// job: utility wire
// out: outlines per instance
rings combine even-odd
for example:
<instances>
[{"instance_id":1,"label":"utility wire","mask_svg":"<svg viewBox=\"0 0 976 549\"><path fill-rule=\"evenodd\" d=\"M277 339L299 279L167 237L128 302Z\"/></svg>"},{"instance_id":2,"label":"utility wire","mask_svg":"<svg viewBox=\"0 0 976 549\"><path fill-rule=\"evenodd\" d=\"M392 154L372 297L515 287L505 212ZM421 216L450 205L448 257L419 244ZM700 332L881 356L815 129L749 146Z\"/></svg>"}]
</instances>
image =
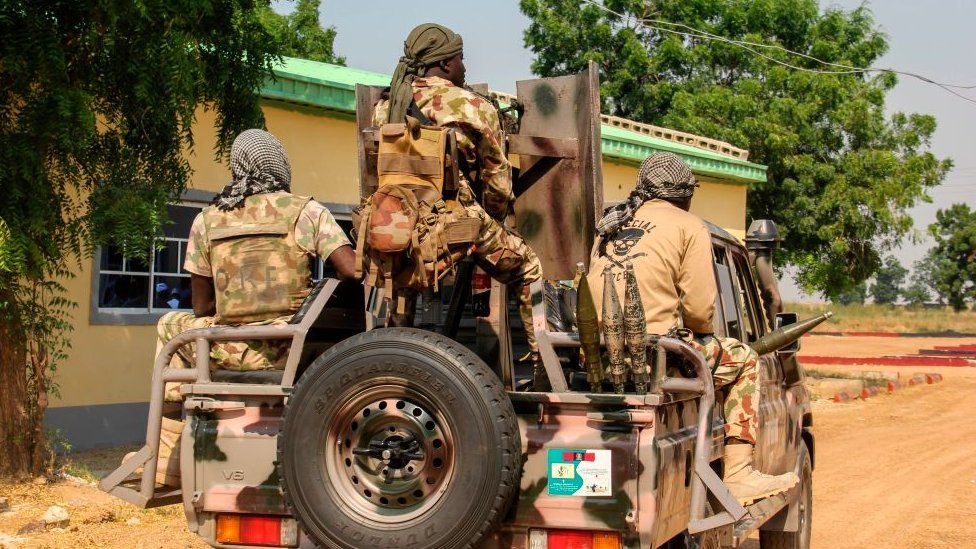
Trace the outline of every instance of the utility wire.
<instances>
[{"instance_id":1,"label":"utility wire","mask_svg":"<svg viewBox=\"0 0 976 549\"><path fill-rule=\"evenodd\" d=\"M915 78L923 82L935 85L944 90L964 100L976 104L976 99L967 96L957 92L952 88L963 89L976 89L976 85L959 85L942 83L916 73L887 68L867 67L863 68L825 61L810 55L794 51L778 45L763 44L733 39L703 31L684 24L646 18L634 17L619 13L610 9L594 0L582 0L586 4L590 4L622 19L628 20L633 19L639 24L647 28L688 37L702 38L710 40L715 40L735 45L769 61L799 71L817 74L834 75L880 72L898 74ZM844 70L821 70L802 67L774 58L757 51L756 47L761 48L774 49L811 60L826 66L840 67ZM688 31L682 31L660 26L662 24L688 29Z\"/></svg>"}]
</instances>

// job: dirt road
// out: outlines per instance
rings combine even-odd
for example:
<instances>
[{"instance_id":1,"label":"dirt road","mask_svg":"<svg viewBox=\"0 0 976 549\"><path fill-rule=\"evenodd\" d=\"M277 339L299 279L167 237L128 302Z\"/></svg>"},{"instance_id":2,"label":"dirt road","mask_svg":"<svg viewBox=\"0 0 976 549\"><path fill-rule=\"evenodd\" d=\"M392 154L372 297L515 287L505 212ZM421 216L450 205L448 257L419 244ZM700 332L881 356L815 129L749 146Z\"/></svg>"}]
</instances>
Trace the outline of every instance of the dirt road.
<instances>
[{"instance_id":1,"label":"dirt road","mask_svg":"<svg viewBox=\"0 0 976 549\"><path fill-rule=\"evenodd\" d=\"M816 467L814 475L813 548L854 548L875 547L898 548L976 547L976 368L944 368L945 381L938 385L915 387L888 396L842 404L815 402ZM17 547L197 548L206 546L188 532L179 507L141 512L88 486L63 482L52 485L0 486L0 497L9 497L13 512L0 513L0 548L12 538L21 538ZM48 505L64 505L72 515L71 526L64 531L16 535L17 531L43 514ZM103 465L117 462L118 456L108 453L100 457ZM908 374L926 369L905 369Z\"/></svg>"},{"instance_id":2,"label":"dirt road","mask_svg":"<svg viewBox=\"0 0 976 549\"><path fill-rule=\"evenodd\" d=\"M941 385L914 387L893 395L839 405L827 405L815 411L814 429L817 442L814 495L813 547L878 547L901 548L976 547L976 373L973 368L957 368Z\"/></svg>"}]
</instances>

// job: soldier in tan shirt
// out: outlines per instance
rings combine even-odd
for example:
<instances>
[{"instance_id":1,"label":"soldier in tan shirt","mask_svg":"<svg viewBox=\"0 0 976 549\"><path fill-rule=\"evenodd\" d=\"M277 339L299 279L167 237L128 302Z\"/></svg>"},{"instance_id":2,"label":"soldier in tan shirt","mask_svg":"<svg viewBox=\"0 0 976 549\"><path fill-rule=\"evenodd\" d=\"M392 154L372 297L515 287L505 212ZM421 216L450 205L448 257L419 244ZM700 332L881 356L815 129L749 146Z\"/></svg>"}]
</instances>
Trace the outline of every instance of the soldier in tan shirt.
<instances>
[{"instance_id":1,"label":"soldier in tan shirt","mask_svg":"<svg viewBox=\"0 0 976 549\"><path fill-rule=\"evenodd\" d=\"M688 166L676 154L658 153L645 160L640 169L636 188L623 204L609 208L598 225L599 239L594 249L588 282L595 296L603 295L605 267L610 266L619 296L624 294L624 273L627 262L633 263L644 307L648 333L656 335L679 334L690 344L702 352L713 369L715 386L730 385L725 403L725 483L743 505L785 491L798 483L798 477L792 472L777 476L766 475L752 468L759 406L758 356L750 347L732 338L719 339L714 336L713 321L717 294L710 234L702 219L688 211L697 182ZM603 300L596 300L599 311Z\"/></svg>"}]
</instances>

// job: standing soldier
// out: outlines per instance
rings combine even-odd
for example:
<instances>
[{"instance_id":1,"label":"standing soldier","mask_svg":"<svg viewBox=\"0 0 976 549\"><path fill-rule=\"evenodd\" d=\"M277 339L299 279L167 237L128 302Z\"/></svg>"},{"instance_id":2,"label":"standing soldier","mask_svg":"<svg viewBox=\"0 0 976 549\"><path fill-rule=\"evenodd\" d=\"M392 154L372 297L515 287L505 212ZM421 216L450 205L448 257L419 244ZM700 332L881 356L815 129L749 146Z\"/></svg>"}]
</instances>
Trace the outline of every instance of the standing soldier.
<instances>
[{"instance_id":1,"label":"standing soldier","mask_svg":"<svg viewBox=\"0 0 976 549\"><path fill-rule=\"evenodd\" d=\"M745 504L786 491L800 482L793 472L776 476L766 475L752 468L753 452L758 432L757 412L759 408L758 356L750 347L732 338L719 339L714 336L713 317L717 294L710 234L702 219L688 212L697 182L688 166L673 153L657 153L646 159L639 170L637 186L624 203L607 210L597 227L601 239L594 251L588 282L595 296L603 294L603 269L610 266L618 294L623 295L625 284L625 265L630 261L636 272L649 334L663 335L678 332L693 346L700 350L712 366L716 386L731 385L725 404L725 483L738 500Z\"/></svg>"},{"instance_id":2,"label":"standing soldier","mask_svg":"<svg viewBox=\"0 0 976 549\"><path fill-rule=\"evenodd\" d=\"M309 293L311 279L310 260L314 257L327 259L342 279L355 279L355 254L345 234L327 209L312 198L290 194L290 164L281 144L271 133L252 128L240 134L233 143L231 153L232 182L195 219L190 230L184 269L191 273L193 312L170 312L161 317L157 326L158 337L157 354L163 345L177 335L188 330L219 325L262 325L287 323ZM239 371L284 369L289 340L256 340L252 341L213 343L211 349L211 367ZM183 422L164 417L157 481L166 484L179 485L177 442ZM191 367L194 363L194 345L181 347L171 361L171 367ZM166 401L179 401L178 384L167 386Z\"/></svg>"},{"instance_id":3,"label":"standing soldier","mask_svg":"<svg viewBox=\"0 0 976 549\"><path fill-rule=\"evenodd\" d=\"M520 285L520 316L525 327L537 390L547 390L548 380L540 363L532 325L529 284L541 278L541 266L536 255L513 229L505 225L505 219L513 210L514 196L512 188L511 167L505 153L499 115L490 101L465 88L462 37L444 26L428 23L413 28L404 43L404 52L392 77L388 100L381 100L374 109L373 124L402 123L409 114L429 125L454 128L462 164L466 164L456 197L466 216L480 220L480 229L472 250L479 266L495 279L507 284ZM395 288L399 299L406 304L402 315L393 315L393 324L411 324L416 291L406 288ZM470 183L476 183L483 191L483 205L476 201Z\"/></svg>"}]
</instances>

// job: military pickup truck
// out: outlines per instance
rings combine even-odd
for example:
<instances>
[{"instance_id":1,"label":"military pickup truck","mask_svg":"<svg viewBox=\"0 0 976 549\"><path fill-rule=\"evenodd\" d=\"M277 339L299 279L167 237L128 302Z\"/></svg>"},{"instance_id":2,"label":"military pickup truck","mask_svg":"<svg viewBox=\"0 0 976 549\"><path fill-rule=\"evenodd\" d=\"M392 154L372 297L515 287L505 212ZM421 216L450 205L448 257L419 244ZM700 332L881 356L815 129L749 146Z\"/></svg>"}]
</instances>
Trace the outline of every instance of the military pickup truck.
<instances>
[{"instance_id":1,"label":"military pickup truck","mask_svg":"<svg viewBox=\"0 0 976 549\"><path fill-rule=\"evenodd\" d=\"M761 355L761 428L757 467L772 475L794 470L802 482L788 492L742 508L721 482L724 394L714 389L710 369L700 354L680 339L653 337L647 342L652 375L646 391L629 384L622 395L609 383L595 393L579 360L580 334L566 318L570 292L541 280L533 285L533 325L552 391L532 391L530 376L515 367L505 286L492 284L490 316L477 320L474 346L459 343L458 328L471 284L459 273L440 331L384 327L380 291L327 278L319 282L288 326L216 327L185 332L167 344L156 358L145 446L101 482L101 489L142 507L182 504L190 530L215 547L362 547L591 549L736 546L758 529L763 548L807 548L810 542L814 442L810 401L792 345ZM539 253L548 279L570 280L576 263L588 259L595 217L601 209L598 98L594 67L580 75L518 83L522 115L508 137L509 153L520 156L516 213L521 228ZM742 242L713 225L714 272L720 292L715 331L771 350L797 337L788 326L772 332L764 316L749 257ZM212 341L286 339L292 342L284 371L238 372L211 370L207 359ZM184 427L181 446L181 488L155 484L165 382L182 382ZM192 369L169 368L171 356L182 345L194 345L199 359ZM370 136L364 128L360 149L365 194L369 192ZM359 89L362 108L371 105L377 90ZM569 210L538 214L564 205Z\"/></svg>"}]
</instances>

